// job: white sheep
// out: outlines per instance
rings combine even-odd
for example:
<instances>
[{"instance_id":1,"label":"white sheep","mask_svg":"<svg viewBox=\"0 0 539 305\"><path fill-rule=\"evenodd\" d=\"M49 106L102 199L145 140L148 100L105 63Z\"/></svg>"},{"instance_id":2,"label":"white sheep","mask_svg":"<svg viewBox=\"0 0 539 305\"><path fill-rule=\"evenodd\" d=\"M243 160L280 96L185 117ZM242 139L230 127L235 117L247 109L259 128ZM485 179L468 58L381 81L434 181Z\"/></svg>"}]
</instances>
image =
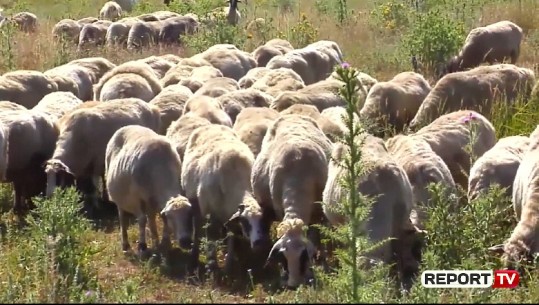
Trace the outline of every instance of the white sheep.
<instances>
[{"instance_id":1,"label":"white sheep","mask_svg":"<svg viewBox=\"0 0 539 305\"><path fill-rule=\"evenodd\" d=\"M321 206L314 203L322 199L322 194L328 173L328 163L332 144L319 128L314 120L306 116L291 114L281 116L270 125L262 142L261 150L254 163L251 178L255 197L262 206L272 206L275 215L275 219L280 221L278 228L278 239L274 244L268 256L268 262L277 259L286 261L284 265L288 274L287 286L296 287L312 278L310 267L314 255L319 242L315 229L310 227L309 241L303 238L302 227L321 222L322 215Z\"/></svg>"},{"instance_id":2,"label":"white sheep","mask_svg":"<svg viewBox=\"0 0 539 305\"><path fill-rule=\"evenodd\" d=\"M247 144L253 153L255 157L258 156L262 146L262 142L270 125L279 117L279 113L271 109L263 107L246 107L240 111L235 120L233 128L240 140Z\"/></svg>"},{"instance_id":3,"label":"white sheep","mask_svg":"<svg viewBox=\"0 0 539 305\"><path fill-rule=\"evenodd\" d=\"M305 84L300 75L293 70L288 68L280 68L276 69L271 69L262 75L260 78L256 79L250 88L256 89L266 93L274 97L278 96L280 94L284 91L297 91L305 87Z\"/></svg>"},{"instance_id":4,"label":"white sheep","mask_svg":"<svg viewBox=\"0 0 539 305\"><path fill-rule=\"evenodd\" d=\"M237 81L247 74L249 70L257 66L257 62L250 53L237 49L218 47L214 46L201 53L196 54L191 58L198 59L203 59L222 72L224 77L228 77Z\"/></svg>"},{"instance_id":5,"label":"white sheep","mask_svg":"<svg viewBox=\"0 0 539 305\"><path fill-rule=\"evenodd\" d=\"M225 226L234 233L240 231L250 242L251 249L257 250L269 242L269 235L270 223L265 210L271 209L271 205L260 205L253 196L250 178L254 161L254 155L246 144L240 141L232 129L225 126L213 124L199 127L190 135L183 160L181 182L192 208L195 224L194 234L195 238L191 240L192 232L188 227L180 234L180 241L185 240L182 245L188 244L194 241L194 249L198 254L198 239L202 228L201 219L209 215L210 222L207 230L210 240L221 237L221 226ZM233 260L239 253L235 253L235 238L229 238L227 245L227 255L225 265L227 272L231 271ZM209 254L208 268L213 269L217 267L216 251ZM199 261L197 256L194 261Z\"/></svg>"},{"instance_id":6,"label":"white sheep","mask_svg":"<svg viewBox=\"0 0 539 305\"><path fill-rule=\"evenodd\" d=\"M80 99L70 92L63 92L59 91L57 92L53 92L43 97L43 98L36 106L32 108L32 111L37 111L45 114L50 116L53 121L56 122L62 117L83 103Z\"/></svg>"},{"instance_id":7,"label":"white sheep","mask_svg":"<svg viewBox=\"0 0 539 305\"><path fill-rule=\"evenodd\" d=\"M101 57L88 57L84 58L80 58L72 61L67 64L75 64L84 68L87 69L90 74L93 84L97 84L104 75L111 70L117 66L109 60L105 58Z\"/></svg>"},{"instance_id":8,"label":"white sheep","mask_svg":"<svg viewBox=\"0 0 539 305\"><path fill-rule=\"evenodd\" d=\"M71 79L76 86L77 97L83 101L88 101L93 99L93 90L92 73L86 68L77 64L63 64L65 65L57 66L42 73L50 77L58 83L57 78ZM61 90L60 85L58 89Z\"/></svg>"},{"instance_id":9,"label":"white sheep","mask_svg":"<svg viewBox=\"0 0 539 305\"><path fill-rule=\"evenodd\" d=\"M21 105L27 108L32 108L46 95L52 92L58 91L58 86L52 78L39 71L29 70L15 70L17 71L8 72L0 76L0 100L7 100Z\"/></svg>"},{"instance_id":10,"label":"white sheep","mask_svg":"<svg viewBox=\"0 0 539 305\"><path fill-rule=\"evenodd\" d=\"M121 98L139 98L148 102L161 92L162 88L158 78L153 69L147 64L141 61L129 61L116 67L111 70L100 79L98 84L94 88L94 99L104 101Z\"/></svg>"},{"instance_id":11,"label":"white sheep","mask_svg":"<svg viewBox=\"0 0 539 305\"><path fill-rule=\"evenodd\" d=\"M170 246L170 237L169 226L175 229L186 224L188 219L182 217L181 209L187 200L182 194L180 179L181 179L181 162L177 153L168 139L155 133L151 128L135 125L129 125L118 129L111 138L106 147L105 160L106 186L110 200L118 206L122 250L127 252L130 248L127 234L128 220L126 213L134 214L138 219L139 229L138 249L143 252L147 250L146 235L146 221L149 225L153 246L157 249L158 241L158 234L155 218L156 214L160 214L163 224L163 233L160 246L161 250L167 250Z\"/></svg>"},{"instance_id":12,"label":"white sheep","mask_svg":"<svg viewBox=\"0 0 539 305\"><path fill-rule=\"evenodd\" d=\"M192 113L183 115L177 120L172 122L166 132L166 137L170 139L176 147L176 149L182 161L183 159L188 140L192 132L199 127L209 125L212 123L204 118Z\"/></svg>"},{"instance_id":13,"label":"white sheep","mask_svg":"<svg viewBox=\"0 0 539 305\"><path fill-rule=\"evenodd\" d=\"M180 118L183 113L184 107L187 102L194 94L186 87L179 85L173 85L166 88L153 98L149 103L155 105L159 109L161 116L161 127L158 133L164 135L172 122Z\"/></svg>"},{"instance_id":14,"label":"white sheep","mask_svg":"<svg viewBox=\"0 0 539 305\"><path fill-rule=\"evenodd\" d=\"M80 184L81 191L85 196L87 207L96 206L97 185L99 178L104 175L105 165L105 152L108 141L119 128L129 125L139 125L147 127L157 132L160 127L160 115L158 109L154 106L136 98L110 100L106 102L98 102L88 107L83 104L63 117L59 122L60 132L53 156L46 162L45 171L47 175L47 196L51 195L57 185L57 174L68 174L75 178Z\"/></svg>"},{"instance_id":15,"label":"white sheep","mask_svg":"<svg viewBox=\"0 0 539 305\"><path fill-rule=\"evenodd\" d=\"M54 39L66 39L70 42L74 44L78 44L79 38L79 34L83 26L76 21L72 19L62 19L53 26L52 34Z\"/></svg>"},{"instance_id":16,"label":"white sheep","mask_svg":"<svg viewBox=\"0 0 539 305\"><path fill-rule=\"evenodd\" d=\"M265 93L255 89L250 88L248 89L242 89L229 92L222 95L217 98L219 102L223 107L224 111L228 114L232 121L234 123L238 114L246 107L269 107L273 99L273 97Z\"/></svg>"},{"instance_id":17,"label":"white sheep","mask_svg":"<svg viewBox=\"0 0 539 305\"><path fill-rule=\"evenodd\" d=\"M223 109L222 106L217 99L208 96L202 95L197 96L193 95L187 102L184 108L183 116L187 114L188 112L206 119L213 124L217 124L232 127L232 122L230 118L227 114Z\"/></svg>"},{"instance_id":18,"label":"white sheep","mask_svg":"<svg viewBox=\"0 0 539 305\"><path fill-rule=\"evenodd\" d=\"M106 40L106 35L108 28L113 22L109 20L99 20L93 23L83 25L79 35L78 50L82 50L91 46L100 46L105 44Z\"/></svg>"},{"instance_id":19,"label":"white sheep","mask_svg":"<svg viewBox=\"0 0 539 305\"><path fill-rule=\"evenodd\" d=\"M521 162L522 158L528 147L530 141L528 137L522 136L510 136L501 139L490 149L474 162L470 170L468 181L468 200L471 201L478 197L480 194L488 191L490 187L496 184L500 187L505 189L505 193L509 198L513 192L513 185L517 171Z\"/></svg>"},{"instance_id":20,"label":"white sheep","mask_svg":"<svg viewBox=\"0 0 539 305\"><path fill-rule=\"evenodd\" d=\"M99 18L108 20L115 21L121 17L123 13L121 6L117 3L113 1L107 1L103 6L99 12Z\"/></svg>"},{"instance_id":21,"label":"white sheep","mask_svg":"<svg viewBox=\"0 0 539 305\"><path fill-rule=\"evenodd\" d=\"M239 90L240 88L237 81L231 78L225 77L215 77L217 78L212 78L206 81L194 94L196 96L200 96L202 95L217 98L225 94Z\"/></svg>"}]
</instances>

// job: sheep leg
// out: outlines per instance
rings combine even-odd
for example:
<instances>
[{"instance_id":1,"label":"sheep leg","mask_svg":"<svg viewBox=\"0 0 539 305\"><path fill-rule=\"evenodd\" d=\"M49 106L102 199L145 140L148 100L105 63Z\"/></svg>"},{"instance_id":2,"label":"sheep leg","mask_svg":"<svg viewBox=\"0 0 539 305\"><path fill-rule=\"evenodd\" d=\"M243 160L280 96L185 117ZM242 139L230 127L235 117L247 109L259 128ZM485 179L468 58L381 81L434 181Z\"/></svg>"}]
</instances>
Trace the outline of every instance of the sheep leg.
<instances>
[{"instance_id":1,"label":"sheep leg","mask_svg":"<svg viewBox=\"0 0 539 305\"><path fill-rule=\"evenodd\" d=\"M158 249L159 245L159 241L157 227L156 223L155 214L150 214L152 215L148 215L148 219L150 232L152 240L152 244L153 248Z\"/></svg>"},{"instance_id":2,"label":"sheep leg","mask_svg":"<svg viewBox=\"0 0 539 305\"><path fill-rule=\"evenodd\" d=\"M199 262L200 246L200 232L202 228L202 223L200 214L198 210L198 204L196 204L196 209L194 209L193 224L194 227L193 246L191 250L191 258L189 266L189 273L193 274L198 266ZM193 208L195 208L195 201L189 200L193 203Z\"/></svg>"},{"instance_id":3,"label":"sheep leg","mask_svg":"<svg viewBox=\"0 0 539 305\"><path fill-rule=\"evenodd\" d=\"M19 181L15 181L13 182L14 194L14 204L13 208L14 212L18 215L22 214L23 210L23 195L22 197L23 189L22 185Z\"/></svg>"},{"instance_id":4,"label":"sheep leg","mask_svg":"<svg viewBox=\"0 0 539 305\"><path fill-rule=\"evenodd\" d=\"M147 217L145 214L141 214L138 218L139 230L139 238L137 242L138 244L138 248L139 254L143 254L147 249L146 236L146 229Z\"/></svg>"},{"instance_id":5,"label":"sheep leg","mask_svg":"<svg viewBox=\"0 0 539 305\"><path fill-rule=\"evenodd\" d=\"M217 241L221 234L221 227L214 217L210 216L209 224L207 228L207 246L206 250L207 254L208 262L206 267L208 271L212 272L218 269L217 256Z\"/></svg>"},{"instance_id":6,"label":"sheep leg","mask_svg":"<svg viewBox=\"0 0 539 305\"><path fill-rule=\"evenodd\" d=\"M125 254L130 248L127 231L128 225L128 218L126 214L123 210L119 209L118 208L119 224L120 222L121 239L122 249Z\"/></svg>"},{"instance_id":7,"label":"sheep leg","mask_svg":"<svg viewBox=\"0 0 539 305\"><path fill-rule=\"evenodd\" d=\"M171 246L170 233L168 225L168 221L166 217L167 216L162 215L159 217L161 217L163 224L163 229L162 238L160 246L160 251L164 253L168 251L169 250Z\"/></svg>"}]
</instances>

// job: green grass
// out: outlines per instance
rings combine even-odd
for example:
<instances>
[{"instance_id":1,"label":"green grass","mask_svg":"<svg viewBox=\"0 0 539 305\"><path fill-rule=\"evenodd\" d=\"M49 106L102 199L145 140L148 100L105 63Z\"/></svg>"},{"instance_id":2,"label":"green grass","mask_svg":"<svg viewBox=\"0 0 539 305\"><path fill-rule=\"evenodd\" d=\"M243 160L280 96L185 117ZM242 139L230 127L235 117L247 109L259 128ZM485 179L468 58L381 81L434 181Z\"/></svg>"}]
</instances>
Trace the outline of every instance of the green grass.
<instances>
[{"instance_id":1,"label":"green grass","mask_svg":"<svg viewBox=\"0 0 539 305\"><path fill-rule=\"evenodd\" d=\"M334 274L320 275L322 282L316 289L304 287L294 291L276 292L271 281L249 281L235 288L214 285L210 280L193 282L183 277L182 253L176 251L170 260L158 266L123 254L120 246L118 224L114 221L105 228L95 229L82 217L76 213L78 198L74 192L58 193L52 199L37 201L36 218L22 227L9 210L12 200L10 185L0 187L0 202L2 237L0 256L0 302L220 302L282 302L286 303L347 302L351 300L344 288L350 284L350 269L340 269ZM276 37L286 38L297 48L319 39L335 40L341 47L348 63L380 80L386 80L403 71L411 70L410 56L416 54L421 61L422 72L432 83L435 67L459 48L467 32L473 27L504 19L512 20L522 26L526 34L518 65L533 69L539 61L539 3L533 0L423 0L418 7L408 5L411 1L385 0L251 0L241 6L242 20L237 29L224 25L189 38L185 48L151 49L138 53L117 50L95 49L86 56L104 56L117 63L159 54L172 53L188 56L217 43L233 43L244 50L251 51L263 42ZM501 266L499 258L488 253L487 248L508 238L516 223L510 200L495 189L488 195L449 213L446 198L436 196L429 209L427 248L424 254L423 269L493 269ZM24 10L34 12L40 19L40 31L34 34L16 34L0 37L0 73L17 69L44 70L78 57L75 46L60 44L51 40L50 34L53 24L63 18L80 18L97 15L104 0L79 1L39 0L13 1L0 0L5 15ZM356 300L369 303L384 302L410 303L423 302L536 303L539 299L539 280L535 271L527 274L520 287L514 290L426 289L416 284L408 295L401 295L392 285L382 269L359 273ZM529 135L539 121L539 100L520 99L512 109L500 105L494 108L491 120L499 137L514 135ZM182 13L193 10L200 15L217 5L222 5L222 1L198 0L192 8L179 3L172 9ZM145 0L131 15L165 9L160 0ZM266 26L256 31L246 30L247 24L258 17L266 18ZM130 242L136 241L139 226L132 225L129 231ZM433 187L434 194L442 194L440 189Z\"/></svg>"}]
</instances>

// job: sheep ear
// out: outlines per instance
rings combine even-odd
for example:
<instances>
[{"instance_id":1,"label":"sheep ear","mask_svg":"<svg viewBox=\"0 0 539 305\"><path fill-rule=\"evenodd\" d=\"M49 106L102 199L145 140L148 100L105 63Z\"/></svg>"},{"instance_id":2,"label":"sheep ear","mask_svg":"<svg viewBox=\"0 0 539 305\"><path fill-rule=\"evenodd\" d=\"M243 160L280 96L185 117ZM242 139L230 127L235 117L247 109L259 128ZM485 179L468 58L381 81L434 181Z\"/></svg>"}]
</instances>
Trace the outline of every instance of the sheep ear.
<instances>
[{"instance_id":1,"label":"sheep ear","mask_svg":"<svg viewBox=\"0 0 539 305\"><path fill-rule=\"evenodd\" d=\"M283 252L284 251L284 247L282 245L283 241L281 237L275 244L274 244L267 258L264 268L266 268L270 262L276 258L278 254Z\"/></svg>"},{"instance_id":2,"label":"sheep ear","mask_svg":"<svg viewBox=\"0 0 539 305\"><path fill-rule=\"evenodd\" d=\"M168 204L161 210L160 215L165 216L166 216L166 214L171 210L171 206L172 205Z\"/></svg>"},{"instance_id":3,"label":"sheep ear","mask_svg":"<svg viewBox=\"0 0 539 305\"><path fill-rule=\"evenodd\" d=\"M502 254L504 251L504 244L500 244L493 246L487 249L491 252L495 254Z\"/></svg>"}]
</instances>

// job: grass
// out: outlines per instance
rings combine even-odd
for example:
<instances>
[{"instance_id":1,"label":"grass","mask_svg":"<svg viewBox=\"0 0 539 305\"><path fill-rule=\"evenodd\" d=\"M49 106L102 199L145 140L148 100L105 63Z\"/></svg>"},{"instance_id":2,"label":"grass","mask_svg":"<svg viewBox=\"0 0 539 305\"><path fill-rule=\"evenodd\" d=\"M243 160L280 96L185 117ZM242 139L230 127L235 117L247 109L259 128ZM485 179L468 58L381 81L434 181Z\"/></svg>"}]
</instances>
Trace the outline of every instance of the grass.
<instances>
[{"instance_id":1,"label":"grass","mask_svg":"<svg viewBox=\"0 0 539 305\"><path fill-rule=\"evenodd\" d=\"M379 80L391 79L397 73L412 69L411 56L415 55L421 63L421 71L433 85L436 67L460 48L467 32L474 27L505 19L518 23L526 34L518 65L535 69L539 60L539 2L532 0L364 0L249 0L247 4L239 4L243 19L237 28L225 26L187 38L184 47L146 49L141 52L100 48L79 54L74 46L53 41L50 36L53 25L62 18L80 18L97 15L105 0L73 1L46 0L0 1L5 14L27 10L35 13L40 19L39 32L31 34L0 32L0 73L18 69L45 70L82 56L103 56L117 64L129 60L170 53L188 56L217 43L232 43L247 51L251 51L263 42L276 37L286 38L297 48L320 39L334 40L342 47L346 62ZM163 302L254 303L377 302L415 303L420 302L536 303L539 299L539 280L535 271L526 275L526 280L516 290L426 289L416 284L408 295L403 295L391 286L384 271L352 272L356 290L352 294L344 289L350 285L350 268L339 269L335 274L320 275L322 285L315 288L301 288L295 291L276 291L272 281L248 281L233 289L214 285L211 280L194 281L183 277L182 253L178 253L168 264L159 266L124 255L121 251L117 221L113 221L107 228L94 229L88 221L76 213L78 197L75 192L58 193L49 200L38 201L35 220L30 219L21 227L9 210L12 201L11 186L3 185L0 189L2 244L0 254L0 302ZM448 214L446 197L435 195L429 211L427 249L423 256L423 269L491 269L500 267L500 261L485 251L488 247L501 242L509 236L516 223L510 200L502 196L500 190L494 189L487 195ZM502 106L494 107L492 121L499 137L521 134L529 135L539 120L539 103L520 99L511 110ZM145 0L131 15L166 9L160 0ZM210 8L221 5L221 1L199 0L190 9L201 15ZM256 30L246 30L248 22L263 17L267 24ZM128 232L130 241L136 240L139 226L133 225ZM184 14L188 8L186 4L176 4L172 9ZM433 194L443 194L438 186L433 186Z\"/></svg>"}]
</instances>

